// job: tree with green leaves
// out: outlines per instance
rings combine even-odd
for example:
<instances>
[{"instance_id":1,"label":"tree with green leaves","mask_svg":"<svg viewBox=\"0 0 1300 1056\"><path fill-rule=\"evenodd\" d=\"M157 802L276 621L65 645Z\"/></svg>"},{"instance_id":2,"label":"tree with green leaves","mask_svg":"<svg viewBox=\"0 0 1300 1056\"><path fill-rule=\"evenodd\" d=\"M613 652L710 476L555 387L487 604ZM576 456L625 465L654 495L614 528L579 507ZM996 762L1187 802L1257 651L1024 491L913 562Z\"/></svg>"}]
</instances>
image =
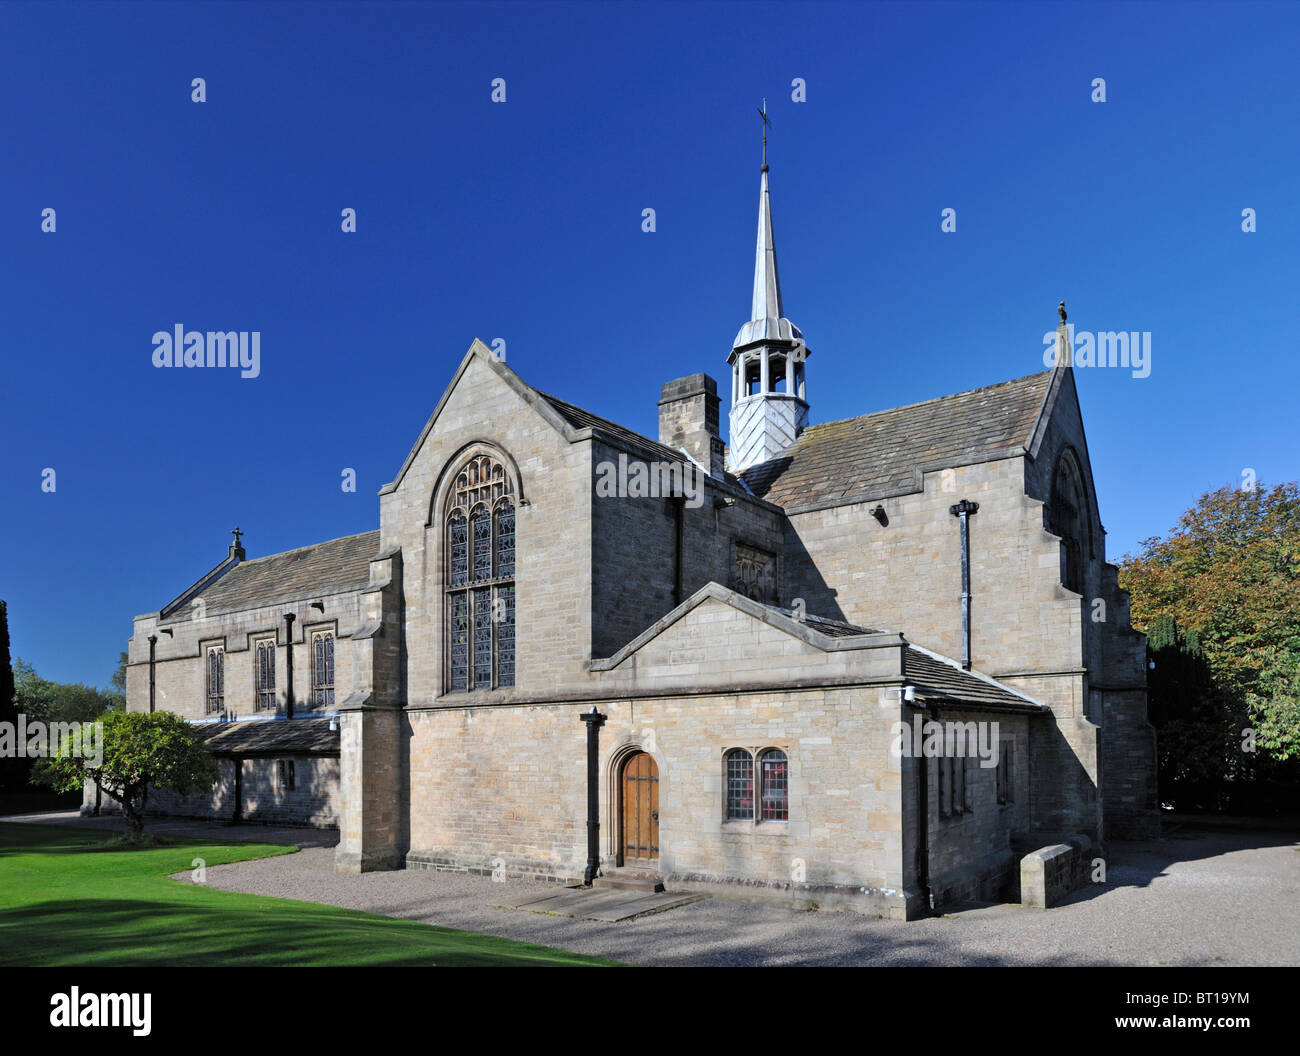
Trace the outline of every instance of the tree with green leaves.
<instances>
[{"instance_id":1,"label":"tree with green leaves","mask_svg":"<svg viewBox=\"0 0 1300 1056\"><path fill-rule=\"evenodd\" d=\"M1132 625L1148 634L1149 657L1154 666L1148 671L1152 722L1159 732L1160 756L1171 770L1162 774L1162 789L1181 786L1199 804L1218 800L1229 789L1239 792L1243 782L1294 780L1300 763L1300 485L1296 481L1269 487L1261 483L1248 490L1226 486L1203 495L1184 513L1168 536L1143 540L1139 554L1126 556L1120 568L1120 585L1130 593ZM1177 775L1173 786L1163 784L1164 777Z\"/></svg>"},{"instance_id":2,"label":"tree with green leaves","mask_svg":"<svg viewBox=\"0 0 1300 1056\"><path fill-rule=\"evenodd\" d=\"M128 841L139 842L143 836L144 816L151 790L167 789L181 796L211 788L219 777L217 765L188 722L170 713L110 712L102 716L102 759L97 761L76 752L69 739L62 738L51 765L57 791L79 791L87 778L98 783L102 790L121 805L126 824Z\"/></svg>"}]
</instances>

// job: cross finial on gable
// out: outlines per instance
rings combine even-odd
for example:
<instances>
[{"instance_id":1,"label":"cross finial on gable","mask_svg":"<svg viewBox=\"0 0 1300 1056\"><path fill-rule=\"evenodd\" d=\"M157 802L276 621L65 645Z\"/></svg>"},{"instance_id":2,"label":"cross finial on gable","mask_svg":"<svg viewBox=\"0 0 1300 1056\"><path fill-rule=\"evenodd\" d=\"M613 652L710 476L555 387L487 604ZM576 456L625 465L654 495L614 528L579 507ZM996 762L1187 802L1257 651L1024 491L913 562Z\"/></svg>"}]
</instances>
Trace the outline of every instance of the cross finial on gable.
<instances>
[{"instance_id":1,"label":"cross finial on gable","mask_svg":"<svg viewBox=\"0 0 1300 1056\"><path fill-rule=\"evenodd\" d=\"M235 545L236 547L240 546L242 533L240 529L237 527L231 530L231 534L235 536Z\"/></svg>"}]
</instances>

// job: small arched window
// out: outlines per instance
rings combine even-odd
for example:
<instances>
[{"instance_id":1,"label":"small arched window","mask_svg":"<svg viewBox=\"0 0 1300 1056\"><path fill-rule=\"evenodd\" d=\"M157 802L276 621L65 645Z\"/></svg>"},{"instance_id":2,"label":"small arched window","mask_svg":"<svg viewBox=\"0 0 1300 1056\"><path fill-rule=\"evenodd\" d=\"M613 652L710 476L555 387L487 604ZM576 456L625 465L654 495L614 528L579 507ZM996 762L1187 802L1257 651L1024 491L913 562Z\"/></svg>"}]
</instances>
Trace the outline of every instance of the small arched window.
<instances>
[{"instance_id":1,"label":"small arched window","mask_svg":"<svg viewBox=\"0 0 1300 1056\"><path fill-rule=\"evenodd\" d=\"M749 752L743 749L735 749L728 753L725 760L727 784L726 820L753 820L754 812L754 788L753 759Z\"/></svg>"},{"instance_id":2,"label":"small arched window","mask_svg":"<svg viewBox=\"0 0 1300 1056\"><path fill-rule=\"evenodd\" d=\"M789 784L788 760L785 753L778 749L770 749L763 752L760 757L760 783L761 806L760 821L788 821L789 815L788 806Z\"/></svg>"},{"instance_id":3,"label":"small arched window","mask_svg":"<svg viewBox=\"0 0 1300 1056\"><path fill-rule=\"evenodd\" d=\"M1084 593L1084 582L1086 530L1086 510L1079 472L1072 456L1066 451L1058 460L1053 477L1051 499L1047 509L1048 530L1061 538L1063 557L1062 583L1068 589L1078 593Z\"/></svg>"},{"instance_id":4,"label":"small arched window","mask_svg":"<svg viewBox=\"0 0 1300 1056\"><path fill-rule=\"evenodd\" d=\"M507 687L515 685L515 503L510 478L501 462L488 454L472 454L454 475L445 510L448 649L449 686L453 692Z\"/></svg>"}]
</instances>

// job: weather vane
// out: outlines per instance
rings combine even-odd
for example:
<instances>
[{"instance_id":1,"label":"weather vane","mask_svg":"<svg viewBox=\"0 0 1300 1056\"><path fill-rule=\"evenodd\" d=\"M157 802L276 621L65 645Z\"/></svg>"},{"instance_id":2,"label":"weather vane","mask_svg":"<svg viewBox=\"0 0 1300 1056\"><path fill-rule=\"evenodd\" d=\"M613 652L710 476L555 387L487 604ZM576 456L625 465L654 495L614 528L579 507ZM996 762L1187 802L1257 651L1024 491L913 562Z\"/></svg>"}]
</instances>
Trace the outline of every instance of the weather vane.
<instances>
[{"instance_id":1,"label":"weather vane","mask_svg":"<svg viewBox=\"0 0 1300 1056\"><path fill-rule=\"evenodd\" d=\"M767 135L767 130L771 122L766 110L766 100L764 97L763 106L758 109L763 122L763 158L762 171L767 171L768 167L766 159Z\"/></svg>"}]
</instances>

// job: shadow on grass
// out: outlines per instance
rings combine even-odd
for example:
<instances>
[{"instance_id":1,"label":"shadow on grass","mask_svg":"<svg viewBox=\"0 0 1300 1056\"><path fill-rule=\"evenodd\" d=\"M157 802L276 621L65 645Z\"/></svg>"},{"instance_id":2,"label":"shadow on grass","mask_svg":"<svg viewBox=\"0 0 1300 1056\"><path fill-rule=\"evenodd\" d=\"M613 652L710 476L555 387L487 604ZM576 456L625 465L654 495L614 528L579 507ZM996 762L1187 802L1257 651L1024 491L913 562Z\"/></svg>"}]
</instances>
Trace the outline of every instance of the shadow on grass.
<instances>
[{"instance_id":1,"label":"shadow on grass","mask_svg":"<svg viewBox=\"0 0 1300 1056\"><path fill-rule=\"evenodd\" d=\"M76 828L25 823L7 823L0 819L0 858L33 854L81 854L89 852L142 852L187 846L230 846L222 841L207 838L157 834L146 831L141 842L135 843L129 842L124 833L102 828Z\"/></svg>"},{"instance_id":2,"label":"shadow on grass","mask_svg":"<svg viewBox=\"0 0 1300 1056\"><path fill-rule=\"evenodd\" d=\"M551 966L601 963L576 954L499 938L305 903L201 890L207 904L103 898L42 902L0 912L0 966L315 966L338 965L411 966Z\"/></svg>"},{"instance_id":3,"label":"shadow on grass","mask_svg":"<svg viewBox=\"0 0 1300 1056\"><path fill-rule=\"evenodd\" d=\"M200 860L210 866L282 854L295 849L284 845L234 844L187 838L175 839L160 847L131 849L107 846L105 832L19 824L0 824L0 966L297 966L301 965L470 966L574 965L608 963L561 950L314 903L215 890L200 883L179 884L168 875L188 871Z\"/></svg>"}]
</instances>

